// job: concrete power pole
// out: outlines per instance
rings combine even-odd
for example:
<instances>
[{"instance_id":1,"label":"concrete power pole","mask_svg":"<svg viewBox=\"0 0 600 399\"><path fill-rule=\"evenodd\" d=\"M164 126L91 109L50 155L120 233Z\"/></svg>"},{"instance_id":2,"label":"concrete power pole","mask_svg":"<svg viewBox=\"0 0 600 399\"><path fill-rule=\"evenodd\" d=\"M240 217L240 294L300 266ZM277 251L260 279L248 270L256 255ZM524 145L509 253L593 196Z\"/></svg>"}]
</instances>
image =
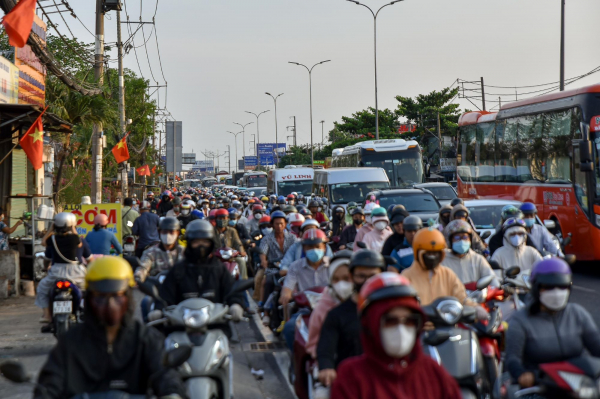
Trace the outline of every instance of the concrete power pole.
<instances>
[{"instance_id":1,"label":"concrete power pole","mask_svg":"<svg viewBox=\"0 0 600 399\"><path fill-rule=\"evenodd\" d=\"M102 123L96 123L93 125L92 146L92 156L93 164L92 171L91 194L91 199L93 203L102 203L102 164L103 152ZM96 0L95 49L95 54L94 77L100 87L103 81L104 35L104 19L103 0Z\"/></svg>"},{"instance_id":2,"label":"concrete power pole","mask_svg":"<svg viewBox=\"0 0 600 399\"><path fill-rule=\"evenodd\" d=\"M117 36L118 58L118 74L119 96L119 108L120 134L121 139L126 133L125 99L124 77L123 64L123 45L121 35L121 26L120 11L116 10L117 18ZM120 171L121 175L122 195L123 199L128 197L128 181L127 162L124 162L121 166Z\"/></svg>"}]
</instances>

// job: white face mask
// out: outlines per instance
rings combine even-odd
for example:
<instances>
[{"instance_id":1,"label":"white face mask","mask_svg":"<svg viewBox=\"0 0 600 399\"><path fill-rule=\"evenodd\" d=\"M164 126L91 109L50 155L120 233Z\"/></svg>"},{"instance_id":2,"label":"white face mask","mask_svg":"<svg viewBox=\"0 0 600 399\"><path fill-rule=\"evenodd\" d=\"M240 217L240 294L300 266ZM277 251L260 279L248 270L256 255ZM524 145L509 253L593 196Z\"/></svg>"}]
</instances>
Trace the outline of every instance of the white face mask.
<instances>
[{"instance_id":1,"label":"white face mask","mask_svg":"<svg viewBox=\"0 0 600 399\"><path fill-rule=\"evenodd\" d=\"M185 216L189 215L190 211L189 209L182 209L181 214Z\"/></svg>"},{"instance_id":2,"label":"white face mask","mask_svg":"<svg viewBox=\"0 0 600 399\"><path fill-rule=\"evenodd\" d=\"M517 247L521 246L523 243L525 239L525 237L523 236L512 236L510 237L509 238L509 242L510 242L512 246Z\"/></svg>"},{"instance_id":3,"label":"white face mask","mask_svg":"<svg viewBox=\"0 0 600 399\"><path fill-rule=\"evenodd\" d=\"M379 221L375 223L376 230L377 229L381 231L383 230L387 227L387 223L384 221Z\"/></svg>"},{"instance_id":4,"label":"white face mask","mask_svg":"<svg viewBox=\"0 0 600 399\"><path fill-rule=\"evenodd\" d=\"M369 224L371 224L372 219L371 216L372 215L365 215L365 222Z\"/></svg>"},{"instance_id":5,"label":"white face mask","mask_svg":"<svg viewBox=\"0 0 600 399\"><path fill-rule=\"evenodd\" d=\"M263 236L270 234L272 232L272 228L265 228L261 229L261 230L263 234Z\"/></svg>"},{"instance_id":6,"label":"white face mask","mask_svg":"<svg viewBox=\"0 0 600 399\"><path fill-rule=\"evenodd\" d=\"M540 295L540 301L544 306L553 311L557 311L561 310L565 308L568 302L570 291L567 289L554 288L554 289L541 292Z\"/></svg>"},{"instance_id":7,"label":"white face mask","mask_svg":"<svg viewBox=\"0 0 600 399\"><path fill-rule=\"evenodd\" d=\"M381 329L381 337L383 348L387 355L396 358L402 358L409 354L412 350L415 344L417 332L416 327L411 327L401 324L397 325L399 326L384 328Z\"/></svg>"},{"instance_id":8,"label":"white face mask","mask_svg":"<svg viewBox=\"0 0 600 399\"><path fill-rule=\"evenodd\" d=\"M261 213L257 213L255 214L254 215L254 219L259 220L262 218L262 214Z\"/></svg>"},{"instance_id":9,"label":"white face mask","mask_svg":"<svg viewBox=\"0 0 600 399\"><path fill-rule=\"evenodd\" d=\"M333 289L335 293L341 301L345 301L346 300L352 295L354 287L354 285L352 282L344 281L339 281L333 285Z\"/></svg>"},{"instance_id":10,"label":"white face mask","mask_svg":"<svg viewBox=\"0 0 600 399\"><path fill-rule=\"evenodd\" d=\"M165 245L169 245L169 246L175 243L177 239L177 235L175 234L165 234L161 233L160 236L161 242Z\"/></svg>"}]
</instances>

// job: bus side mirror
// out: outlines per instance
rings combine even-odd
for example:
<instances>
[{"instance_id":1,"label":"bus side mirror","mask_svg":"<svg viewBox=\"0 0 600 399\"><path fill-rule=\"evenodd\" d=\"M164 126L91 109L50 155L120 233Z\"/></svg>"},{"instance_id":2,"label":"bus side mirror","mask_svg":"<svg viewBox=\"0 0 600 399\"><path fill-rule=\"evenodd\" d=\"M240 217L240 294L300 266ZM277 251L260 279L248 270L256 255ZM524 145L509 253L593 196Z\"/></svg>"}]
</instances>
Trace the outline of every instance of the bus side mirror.
<instances>
[{"instance_id":1,"label":"bus side mirror","mask_svg":"<svg viewBox=\"0 0 600 399\"><path fill-rule=\"evenodd\" d=\"M585 172L592 172L594 169L594 167L592 159L592 155L593 151L592 142L588 140L582 140L579 142L580 162L580 171Z\"/></svg>"}]
</instances>

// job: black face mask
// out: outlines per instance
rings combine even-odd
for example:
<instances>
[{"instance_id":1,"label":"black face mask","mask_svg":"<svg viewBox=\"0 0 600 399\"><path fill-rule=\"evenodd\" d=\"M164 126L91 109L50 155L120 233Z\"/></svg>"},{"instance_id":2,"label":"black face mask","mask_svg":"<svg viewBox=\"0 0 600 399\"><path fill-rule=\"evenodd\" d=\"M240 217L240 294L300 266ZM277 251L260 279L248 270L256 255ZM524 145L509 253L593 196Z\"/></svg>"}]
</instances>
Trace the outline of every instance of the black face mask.
<instances>
[{"instance_id":1,"label":"black face mask","mask_svg":"<svg viewBox=\"0 0 600 399\"><path fill-rule=\"evenodd\" d=\"M104 326L115 326L121 323L127 312L129 304L129 299L126 294L125 296L119 296L112 298L100 297L96 298L92 297L90 301L90 307L99 323Z\"/></svg>"},{"instance_id":2,"label":"black face mask","mask_svg":"<svg viewBox=\"0 0 600 399\"><path fill-rule=\"evenodd\" d=\"M185 250L185 255L188 261L195 263L203 263L207 261L209 256L212 251L212 246L210 247L199 246L195 248L193 248L188 244Z\"/></svg>"},{"instance_id":3,"label":"black face mask","mask_svg":"<svg viewBox=\"0 0 600 399\"><path fill-rule=\"evenodd\" d=\"M353 224L357 226L362 224L363 223L362 220L353 219Z\"/></svg>"},{"instance_id":4,"label":"black face mask","mask_svg":"<svg viewBox=\"0 0 600 399\"><path fill-rule=\"evenodd\" d=\"M433 254L429 254L425 253L422 256L422 260L424 265L427 270L432 270L436 268L441 262L441 253L432 255Z\"/></svg>"},{"instance_id":5,"label":"black face mask","mask_svg":"<svg viewBox=\"0 0 600 399\"><path fill-rule=\"evenodd\" d=\"M448 224L449 222L449 215L443 215L439 218L441 219L443 223Z\"/></svg>"}]
</instances>

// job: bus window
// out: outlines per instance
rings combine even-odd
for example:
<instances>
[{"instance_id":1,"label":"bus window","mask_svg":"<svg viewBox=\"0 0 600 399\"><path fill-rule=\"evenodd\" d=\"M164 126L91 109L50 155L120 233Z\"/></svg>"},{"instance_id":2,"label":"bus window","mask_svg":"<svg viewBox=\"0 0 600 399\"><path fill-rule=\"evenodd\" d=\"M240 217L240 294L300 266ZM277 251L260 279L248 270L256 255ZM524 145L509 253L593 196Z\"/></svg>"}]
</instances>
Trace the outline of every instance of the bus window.
<instances>
[{"instance_id":1,"label":"bus window","mask_svg":"<svg viewBox=\"0 0 600 399\"><path fill-rule=\"evenodd\" d=\"M545 180L542 170L546 157L544 146L542 139L542 126L543 114L531 115L517 118L518 129L516 151L517 177L517 181L521 182L525 182L533 179L543 181Z\"/></svg>"},{"instance_id":2,"label":"bus window","mask_svg":"<svg viewBox=\"0 0 600 399\"><path fill-rule=\"evenodd\" d=\"M493 122L488 123L482 123L477 125L477 141L480 143L479 148L479 170L478 181L483 182L493 182L495 179L495 128L496 124Z\"/></svg>"},{"instance_id":3,"label":"bus window","mask_svg":"<svg viewBox=\"0 0 600 399\"><path fill-rule=\"evenodd\" d=\"M546 114L546 120L544 132L544 137L548 155L546 175L548 183L571 182L571 161L570 157L572 133L571 130L571 118L572 110L568 110L553 112Z\"/></svg>"},{"instance_id":4,"label":"bus window","mask_svg":"<svg viewBox=\"0 0 600 399\"><path fill-rule=\"evenodd\" d=\"M477 181L476 174L476 161L475 157L476 135L476 128L474 125L465 127L461 133L459 148L459 152L461 155L461 162L457 169L457 171L462 180L466 182L470 182Z\"/></svg>"},{"instance_id":5,"label":"bus window","mask_svg":"<svg viewBox=\"0 0 600 399\"><path fill-rule=\"evenodd\" d=\"M586 180L587 182L587 176L586 172L580 172L580 151L578 145L573 148L573 156L574 182L574 191L578 202L583 209L585 213L589 215L588 197L587 192L588 192L587 187Z\"/></svg>"},{"instance_id":6,"label":"bus window","mask_svg":"<svg viewBox=\"0 0 600 399\"><path fill-rule=\"evenodd\" d=\"M515 118L507 120L504 124L497 124L496 134L497 162L495 177L495 181L500 182L515 182L517 171L514 162L514 146L516 146L517 138L517 123Z\"/></svg>"}]
</instances>

